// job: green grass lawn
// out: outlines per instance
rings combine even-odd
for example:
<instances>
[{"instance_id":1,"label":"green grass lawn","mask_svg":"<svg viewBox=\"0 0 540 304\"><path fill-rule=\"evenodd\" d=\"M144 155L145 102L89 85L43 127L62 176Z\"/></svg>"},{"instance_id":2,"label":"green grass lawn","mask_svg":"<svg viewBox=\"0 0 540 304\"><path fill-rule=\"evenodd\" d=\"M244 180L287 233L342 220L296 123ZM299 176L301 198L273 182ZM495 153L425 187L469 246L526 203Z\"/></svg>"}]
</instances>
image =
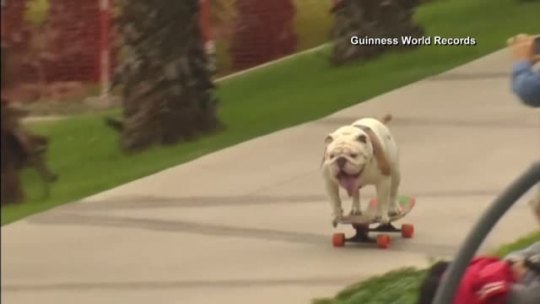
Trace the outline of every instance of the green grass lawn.
<instances>
[{"instance_id":1,"label":"green grass lawn","mask_svg":"<svg viewBox=\"0 0 540 304\"><path fill-rule=\"evenodd\" d=\"M393 271L347 287L332 298L313 300L314 304L416 304L419 287L426 273L425 269L406 268ZM510 252L525 248L531 244L540 240L540 231L539 231L518 240L518 241L503 246L494 253L495 256L503 257Z\"/></svg>"},{"instance_id":2,"label":"green grass lawn","mask_svg":"<svg viewBox=\"0 0 540 304\"><path fill-rule=\"evenodd\" d=\"M328 50L300 56L245 75L223 81L219 86L218 95L222 101L220 115L229 127L227 131L207 138L173 147L155 148L140 154L129 156L123 155L119 149L116 134L102 124L103 113L75 117L61 121L33 123L32 127L40 133L51 137L50 165L60 176L60 181L52 188L52 196L46 200L41 197L41 186L33 172L25 172L24 180L28 194L28 201L18 206L2 207L2 225L64 203L70 202L193 159L216 150L287 127L318 118L383 93L456 66L503 47L508 36L521 32L540 32L537 13L540 9L540 2L518 6L515 0L447 0L423 6L418 12L417 19L427 29L428 34L452 37L471 36L478 40L478 45L473 47L442 47L428 46L406 53L391 53L365 64L353 64L338 69L330 67L327 60Z\"/></svg>"}]
</instances>

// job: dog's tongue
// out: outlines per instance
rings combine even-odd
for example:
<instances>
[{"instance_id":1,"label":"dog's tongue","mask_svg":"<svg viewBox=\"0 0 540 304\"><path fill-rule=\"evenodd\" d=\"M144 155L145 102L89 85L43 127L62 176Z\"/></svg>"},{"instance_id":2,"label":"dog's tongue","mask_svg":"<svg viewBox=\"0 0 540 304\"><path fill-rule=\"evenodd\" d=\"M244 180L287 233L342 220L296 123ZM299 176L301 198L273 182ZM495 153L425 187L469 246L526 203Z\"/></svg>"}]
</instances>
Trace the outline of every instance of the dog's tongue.
<instances>
[{"instance_id":1,"label":"dog's tongue","mask_svg":"<svg viewBox=\"0 0 540 304\"><path fill-rule=\"evenodd\" d=\"M341 176L339 179L341 186L346 189L347 193L348 193L349 197L352 197L355 192L358 188L357 178L353 176Z\"/></svg>"}]
</instances>

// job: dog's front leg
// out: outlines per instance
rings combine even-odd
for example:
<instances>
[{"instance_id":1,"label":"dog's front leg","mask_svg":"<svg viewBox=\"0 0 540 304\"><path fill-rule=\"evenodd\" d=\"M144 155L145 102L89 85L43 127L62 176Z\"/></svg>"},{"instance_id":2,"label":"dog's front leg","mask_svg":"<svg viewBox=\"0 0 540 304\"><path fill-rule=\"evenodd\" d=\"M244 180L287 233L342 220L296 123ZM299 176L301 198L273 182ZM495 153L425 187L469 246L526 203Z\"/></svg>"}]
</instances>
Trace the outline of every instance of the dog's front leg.
<instances>
[{"instance_id":1,"label":"dog's front leg","mask_svg":"<svg viewBox=\"0 0 540 304\"><path fill-rule=\"evenodd\" d=\"M398 170L394 170L394 171L391 177L390 199L389 208L389 215L391 216L395 216L399 214L400 212L398 193L401 178Z\"/></svg>"},{"instance_id":2,"label":"dog's front leg","mask_svg":"<svg viewBox=\"0 0 540 304\"><path fill-rule=\"evenodd\" d=\"M391 196L391 180L389 176L382 181L376 185L378 201L377 208L377 216L382 224L388 224L390 221L388 213L389 213L389 209Z\"/></svg>"},{"instance_id":3,"label":"dog's front leg","mask_svg":"<svg viewBox=\"0 0 540 304\"><path fill-rule=\"evenodd\" d=\"M343 217L343 212L341 199L339 195L339 186L334 183L330 181L326 181L326 189L330 200L333 213L333 217L332 222L333 227L336 227L338 223Z\"/></svg>"},{"instance_id":4,"label":"dog's front leg","mask_svg":"<svg viewBox=\"0 0 540 304\"><path fill-rule=\"evenodd\" d=\"M352 198L353 199L351 211L350 215L361 215L362 213L361 209L360 196L360 189L357 189L354 194Z\"/></svg>"}]
</instances>

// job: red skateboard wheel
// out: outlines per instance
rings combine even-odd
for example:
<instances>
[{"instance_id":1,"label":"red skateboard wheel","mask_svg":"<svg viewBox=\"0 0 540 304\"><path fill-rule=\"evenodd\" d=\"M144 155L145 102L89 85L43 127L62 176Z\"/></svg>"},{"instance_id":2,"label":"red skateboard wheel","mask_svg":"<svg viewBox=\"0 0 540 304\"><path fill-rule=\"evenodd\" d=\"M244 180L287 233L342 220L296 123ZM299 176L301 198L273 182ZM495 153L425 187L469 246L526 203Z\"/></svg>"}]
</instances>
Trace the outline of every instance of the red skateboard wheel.
<instances>
[{"instance_id":1,"label":"red skateboard wheel","mask_svg":"<svg viewBox=\"0 0 540 304\"><path fill-rule=\"evenodd\" d=\"M411 224L403 224L401 228L401 233L403 238L412 238L414 234L414 226Z\"/></svg>"},{"instance_id":2,"label":"red skateboard wheel","mask_svg":"<svg viewBox=\"0 0 540 304\"><path fill-rule=\"evenodd\" d=\"M384 249L389 248L391 240L389 235L383 234L381 234L377 236L377 246Z\"/></svg>"},{"instance_id":3,"label":"red skateboard wheel","mask_svg":"<svg viewBox=\"0 0 540 304\"><path fill-rule=\"evenodd\" d=\"M334 247L343 247L345 244L345 234L343 233L335 233L334 235L333 233L332 242Z\"/></svg>"}]
</instances>

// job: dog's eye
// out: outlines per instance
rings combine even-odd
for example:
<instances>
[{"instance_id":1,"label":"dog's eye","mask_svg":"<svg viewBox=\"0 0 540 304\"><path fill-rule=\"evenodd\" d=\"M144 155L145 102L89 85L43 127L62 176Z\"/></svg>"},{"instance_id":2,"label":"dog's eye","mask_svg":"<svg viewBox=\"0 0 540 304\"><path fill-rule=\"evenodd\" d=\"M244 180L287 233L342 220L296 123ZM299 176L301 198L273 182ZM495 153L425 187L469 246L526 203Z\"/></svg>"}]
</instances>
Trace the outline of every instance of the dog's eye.
<instances>
[{"instance_id":1,"label":"dog's eye","mask_svg":"<svg viewBox=\"0 0 540 304\"><path fill-rule=\"evenodd\" d=\"M330 158L332 159L336 156L334 154L330 154Z\"/></svg>"},{"instance_id":2,"label":"dog's eye","mask_svg":"<svg viewBox=\"0 0 540 304\"><path fill-rule=\"evenodd\" d=\"M355 158L359 155L353 153L351 154L350 155L351 158Z\"/></svg>"}]
</instances>

